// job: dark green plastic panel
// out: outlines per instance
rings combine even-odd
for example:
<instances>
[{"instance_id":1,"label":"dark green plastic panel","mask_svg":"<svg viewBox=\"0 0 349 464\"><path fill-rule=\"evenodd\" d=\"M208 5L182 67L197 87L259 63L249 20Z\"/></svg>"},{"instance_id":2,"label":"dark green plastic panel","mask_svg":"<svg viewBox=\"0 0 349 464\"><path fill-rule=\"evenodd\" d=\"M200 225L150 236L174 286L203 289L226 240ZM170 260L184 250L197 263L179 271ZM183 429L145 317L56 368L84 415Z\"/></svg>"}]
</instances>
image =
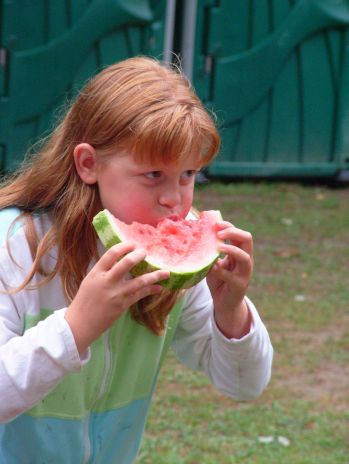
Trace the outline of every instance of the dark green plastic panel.
<instances>
[{"instance_id":1,"label":"dark green plastic panel","mask_svg":"<svg viewBox=\"0 0 349 464\"><path fill-rule=\"evenodd\" d=\"M0 144L1 167L3 171L13 170L22 160L27 149L36 139L45 135L50 131L65 101L74 95L84 82L92 75L106 65L134 55L143 54L161 57L163 49L163 42L165 1L134 0L3 0L0 4Z\"/></svg>"},{"instance_id":2,"label":"dark green plastic panel","mask_svg":"<svg viewBox=\"0 0 349 464\"><path fill-rule=\"evenodd\" d=\"M198 6L193 83L199 95L216 114L221 127L222 141L221 153L209 169L209 174L224 176L333 176L340 170L349 168L349 111L348 107L349 77L349 0L198 0Z\"/></svg>"}]
</instances>

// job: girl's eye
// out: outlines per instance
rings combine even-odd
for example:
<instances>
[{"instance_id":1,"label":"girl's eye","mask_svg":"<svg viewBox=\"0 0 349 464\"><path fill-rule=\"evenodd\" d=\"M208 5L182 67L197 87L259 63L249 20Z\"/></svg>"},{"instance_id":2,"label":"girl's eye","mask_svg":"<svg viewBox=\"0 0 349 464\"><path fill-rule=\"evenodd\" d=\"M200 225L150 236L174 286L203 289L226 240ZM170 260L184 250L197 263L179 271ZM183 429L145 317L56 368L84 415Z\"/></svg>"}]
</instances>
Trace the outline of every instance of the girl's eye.
<instances>
[{"instance_id":1,"label":"girl's eye","mask_svg":"<svg viewBox=\"0 0 349 464\"><path fill-rule=\"evenodd\" d=\"M182 175L182 178L185 180L189 180L193 177L195 176L197 171L195 170L189 170L185 171Z\"/></svg>"},{"instance_id":2,"label":"girl's eye","mask_svg":"<svg viewBox=\"0 0 349 464\"><path fill-rule=\"evenodd\" d=\"M161 176L161 171L150 171L152 172L148 172L144 174L146 178L153 180L155 179L159 179Z\"/></svg>"}]
</instances>

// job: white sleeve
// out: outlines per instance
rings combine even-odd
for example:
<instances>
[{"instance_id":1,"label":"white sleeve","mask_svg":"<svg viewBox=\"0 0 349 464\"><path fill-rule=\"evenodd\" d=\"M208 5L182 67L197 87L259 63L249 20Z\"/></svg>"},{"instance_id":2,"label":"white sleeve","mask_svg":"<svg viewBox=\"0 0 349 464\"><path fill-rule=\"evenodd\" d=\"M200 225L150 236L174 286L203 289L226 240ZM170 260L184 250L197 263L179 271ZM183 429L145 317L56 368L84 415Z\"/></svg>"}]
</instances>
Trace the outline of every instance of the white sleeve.
<instances>
[{"instance_id":1,"label":"white sleeve","mask_svg":"<svg viewBox=\"0 0 349 464\"><path fill-rule=\"evenodd\" d=\"M252 324L250 332L241 339L227 339L217 328L213 315L213 304L210 292L205 280L188 291L184 310L181 317L173 340L172 347L179 360L192 369L203 371L219 391L240 401L252 399L260 395L270 380L273 354L273 350L268 333L253 303L246 297L246 301L252 317Z\"/></svg>"},{"instance_id":2,"label":"white sleeve","mask_svg":"<svg viewBox=\"0 0 349 464\"><path fill-rule=\"evenodd\" d=\"M80 358L71 329L64 318L65 310L65 302L61 299L53 300L57 305L51 307L55 310L45 319L34 326L25 330L26 315L40 319L41 295L43 288L33 290L27 289L9 295L6 290L17 287L22 283L32 264L32 258L22 224L17 225L10 238L11 252L11 257L6 246L7 232L9 225L19 213L11 210L2 210L1 214L0 229L0 423L7 422L36 404L55 387L60 380L68 373L78 371L84 363L88 361L90 354L89 350ZM40 220L35 226L44 227L44 220ZM36 275L32 283L36 282Z\"/></svg>"},{"instance_id":3,"label":"white sleeve","mask_svg":"<svg viewBox=\"0 0 349 464\"><path fill-rule=\"evenodd\" d=\"M73 335L64 317L65 309L56 311L35 326L26 330L22 336L23 324L19 309L14 297L0 293L0 423L7 422L34 405L53 389L63 376L70 372L78 371L87 359L80 359L76 346ZM4 286L0 286L1 291Z\"/></svg>"}]
</instances>

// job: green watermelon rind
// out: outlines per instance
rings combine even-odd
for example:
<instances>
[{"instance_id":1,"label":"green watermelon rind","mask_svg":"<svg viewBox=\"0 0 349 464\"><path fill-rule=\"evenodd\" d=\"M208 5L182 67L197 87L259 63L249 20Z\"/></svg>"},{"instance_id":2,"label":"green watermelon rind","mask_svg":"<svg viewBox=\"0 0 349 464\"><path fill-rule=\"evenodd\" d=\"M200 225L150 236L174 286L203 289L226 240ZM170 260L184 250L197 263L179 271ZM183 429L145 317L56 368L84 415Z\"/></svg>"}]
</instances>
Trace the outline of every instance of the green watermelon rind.
<instances>
[{"instance_id":1,"label":"green watermelon rind","mask_svg":"<svg viewBox=\"0 0 349 464\"><path fill-rule=\"evenodd\" d=\"M165 288L170 290L187 289L197 284L204 279L220 255L218 251L212 258L209 264L200 269L194 271L184 272L170 271L170 276L168 279L157 282ZM115 245L120 243L123 241L116 233L110 219L110 214L106 209L98 213L93 219L93 225L104 247L108 249ZM152 264L146 259L132 268L130 272L135 277L160 269L160 268ZM217 220L221 220L221 215L219 211L217 211Z\"/></svg>"}]
</instances>

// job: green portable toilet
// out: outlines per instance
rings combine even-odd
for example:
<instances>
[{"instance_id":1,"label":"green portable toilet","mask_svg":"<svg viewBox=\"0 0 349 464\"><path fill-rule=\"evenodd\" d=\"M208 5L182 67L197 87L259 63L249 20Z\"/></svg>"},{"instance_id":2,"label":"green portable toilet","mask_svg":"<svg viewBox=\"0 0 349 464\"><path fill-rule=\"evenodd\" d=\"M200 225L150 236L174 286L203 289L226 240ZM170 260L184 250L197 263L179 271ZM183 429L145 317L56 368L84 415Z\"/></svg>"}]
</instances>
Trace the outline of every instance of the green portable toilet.
<instances>
[{"instance_id":1,"label":"green portable toilet","mask_svg":"<svg viewBox=\"0 0 349 464\"><path fill-rule=\"evenodd\" d=\"M85 81L98 70L107 65L131 56L142 54L150 55L162 58L164 52L165 32L166 1L134 0L56 0L48 2L44 0L7 0L0 3L0 170L5 171L13 170L22 160L26 150L36 139L45 135L50 131L65 100L73 96Z\"/></svg>"},{"instance_id":2,"label":"green portable toilet","mask_svg":"<svg viewBox=\"0 0 349 464\"><path fill-rule=\"evenodd\" d=\"M222 147L220 154L208 170L211 175L232 177L277 176L327 176L339 176L349 170L349 0L228 0L195 0L191 2L182 1L183 17L182 54L186 72L200 96L216 114L221 127Z\"/></svg>"}]
</instances>

